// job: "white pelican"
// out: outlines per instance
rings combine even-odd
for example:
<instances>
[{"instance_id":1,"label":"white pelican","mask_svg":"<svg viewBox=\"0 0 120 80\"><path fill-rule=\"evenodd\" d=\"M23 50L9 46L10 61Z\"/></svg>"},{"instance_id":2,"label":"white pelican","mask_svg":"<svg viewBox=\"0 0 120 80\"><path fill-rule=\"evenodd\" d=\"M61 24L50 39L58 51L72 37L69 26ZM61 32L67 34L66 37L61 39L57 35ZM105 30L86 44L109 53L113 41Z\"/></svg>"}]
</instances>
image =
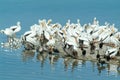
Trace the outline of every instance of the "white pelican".
<instances>
[{"instance_id":1,"label":"white pelican","mask_svg":"<svg viewBox=\"0 0 120 80\"><path fill-rule=\"evenodd\" d=\"M79 37L79 41L82 40L83 42L83 44L81 45L89 46L91 39L89 37L85 36L81 36ZM79 43L81 44L80 41ZM85 34L84 33L84 35L85 35Z\"/></svg>"},{"instance_id":2,"label":"white pelican","mask_svg":"<svg viewBox=\"0 0 120 80\"><path fill-rule=\"evenodd\" d=\"M23 42L26 42L24 44L26 45L27 42L29 45L29 43L37 47L38 45L39 47L40 43L36 36L36 32L32 31L27 31L27 33L26 31L22 37Z\"/></svg>"},{"instance_id":3,"label":"white pelican","mask_svg":"<svg viewBox=\"0 0 120 80\"><path fill-rule=\"evenodd\" d=\"M110 56L110 58L114 58L117 54L119 50L119 48L117 47L113 48L111 48L107 50L105 54L106 56Z\"/></svg>"},{"instance_id":4,"label":"white pelican","mask_svg":"<svg viewBox=\"0 0 120 80\"><path fill-rule=\"evenodd\" d=\"M16 26L12 26L9 28L15 32L13 33L16 33L20 31L21 30L20 21L19 23L18 21Z\"/></svg>"},{"instance_id":5,"label":"white pelican","mask_svg":"<svg viewBox=\"0 0 120 80\"><path fill-rule=\"evenodd\" d=\"M54 46L55 44L55 40L51 34L49 40L46 44L48 45L46 46Z\"/></svg>"},{"instance_id":6,"label":"white pelican","mask_svg":"<svg viewBox=\"0 0 120 80\"><path fill-rule=\"evenodd\" d=\"M12 26L9 28L4 29L6 30L1 30L0 32L3 33L9 37L7 38L11 38L7 40L9 41L11 39L12 41L15 37L17 32L19 32L21 30L20 21L19 23L18 21L16 26Z\"/></svg>"},{"instance_id":7,"label":"white pelican","mask_svg":"<svg viewBox=\"0 0 120 80\"><path fill-rule=\"evenodd\" d=\"M31 32L32 31L36 31L36 32L40 30L40 26L36 24L35 24L31 26L30 27Z\"/></svg>"},{"instance_id":8,"label":"white pelican","mask_svg":"<svg viewBox=\"0 0 120 80\"><path fill-rule=\"evenodd\" d=\"M37 34L33 31L26 31L22 36L22 37L25 41L27 36L28 38L28 36L31 37L29 36L33 37Z\"/></svg>"},{"instance_id":9,"label":"white pelican","mask_svg":"<svg viewBox=\"0 0 120 80\"><path fill-rule=\"evenodd\" d=\"M96 17L94 17L93 24L93 25L97 25L97 21Z\"/></svg>"},{"instance_id":10,"label":"white pelican","mask_svg":"<svg viewBox=\"0 0 120 80\"><path fill-rule=\"evenodd\" d=\"M112 73L112 74L117 76L117 75L118 69L117 71L118 65L113 64L109 64L109 72Z\"/></svg>"},{"instance_id":11,"label":"white pelican","mask_svg":"<svg viewBox=\"0 0 120 80\"><path fill-rule=\"evenodd\" d=\"M92 26L90 25L84 24L84 29L87 34L92 34L93 30L93 28L89 26Z\"/></svg>"},{"instance_id":12,"label":"white pelican","mask_svg":"<svg viewBox=\"0 0 120 80\"><path fill-rule=\"evenodd\" d=\"M78 40L76 37L67 36L67 37L64 44L66 45L63 47L63 48L67 55L69 55L75 58L76 58L80 55L78 55L78 51L79 47Z\"/></svg>"},{"instance_id":13,"label":"white pelican","mask_svg":"<svg viewBox=\"0 0 120 80\"><path fill-rule=\"evenodd\" d=\"M108 44L111 44L110 46L116 46L117 47L117 46L120 46L120 41L116 38L114 36L109 36L103 41L103 43L108 43ZM112 45L113 44L113 45Z\"/></svg>"},{"instance_id":14,"label":"white pelican","mask_svg":"<svg viewBox=\"0 0 120 80\"><path fill-rule=\"evenodd\" d=\"M66 27L70 25L70 18L67 22L65 27Z\"/></svg>"},{"instance_id":15,"label":"white pelican","mask_svg":"<svg viewBox=\"0 0 120 80\"><path fill-rule=\"evenodd\" d=\"M6 35L7 35L8 39L8 43L10 40L10 43L12 39L13 41L14 36L14 32L9 28L4 29L6 30L1 30L0 32Z\"/></svg>"},{"instance_id":16,"label":"white pelican","mask_svg":"<svg viewBox=\"0 0 120 80\"><path fill-rule=\"evenodd\" d=\"M47 21L47 25L51 25L50 24L52 21L52 19L50 19Z\"/></svg>"},{"instance_id":17,"label":"white pelican","mask_svg":"<svg viewBox=\"0 0 120 80\"><path fill-rule=\"evenodd\" d=\"M116 28L115 29L115 24L112 24L110 27L111 31L114 33L115 33L119 30Z\"/></svg>"},{"instance_id":18,"label":"white pelican","mask_svg":"<svg viewBox=\"0 0 120 80\"><path fill-rule=\"evenodd\" d=\"M96 16L93 21L93 24L90 24L89 22L89 27L93 29L93 30L99 26L99 21L97 21Z\"/></svg>"},{"instance_id":19,"label":"white pelican","mask_svg":"<svg viewBox=\"0 0 120 80\"><path fill-rule=\"evenodd\" d=\"M46 30L48 25L47 24L46 20L44 19L42 20L38 20L40 27L41 28L43 29L41 30Z\"/></svg>"},{"instance_id":20,"label":"white pelican","mask_svg":"<svg viewBox=\"0 0 120 80\"><path fill-rule=\"evenodd\" d=\"M48 31L44 31L44 35L47 40L51 39L50 38L50 33Z\"/></svg>"},{"instance_id":21,"label":"white pelican","mask_svg":"<svg viewBox=\"0 0 120 80\"><path fill-rule=\"evenodd\" d=\"M81 19L77 19L77 26L80 27L81 27L80 20Z\"/></svg>"}]
</instances>

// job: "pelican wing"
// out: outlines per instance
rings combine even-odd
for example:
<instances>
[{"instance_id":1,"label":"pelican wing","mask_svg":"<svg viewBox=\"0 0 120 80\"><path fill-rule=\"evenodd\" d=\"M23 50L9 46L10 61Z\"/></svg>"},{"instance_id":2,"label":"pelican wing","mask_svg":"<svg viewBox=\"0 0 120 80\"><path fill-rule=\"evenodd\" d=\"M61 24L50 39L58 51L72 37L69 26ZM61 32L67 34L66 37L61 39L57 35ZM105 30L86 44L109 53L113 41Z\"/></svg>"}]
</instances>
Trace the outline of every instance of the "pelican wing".
<instances>
[{"instance_id":1,"label":"pelican wing","mask_svg":"<svg viewBox=\"0 0 120 80\"><path fill-rule=\"evenodd\" d=\"M45 38L49 40L50 39L50 35L46 30L44 34L45 36Z\"/></svg>"}]
</instances>

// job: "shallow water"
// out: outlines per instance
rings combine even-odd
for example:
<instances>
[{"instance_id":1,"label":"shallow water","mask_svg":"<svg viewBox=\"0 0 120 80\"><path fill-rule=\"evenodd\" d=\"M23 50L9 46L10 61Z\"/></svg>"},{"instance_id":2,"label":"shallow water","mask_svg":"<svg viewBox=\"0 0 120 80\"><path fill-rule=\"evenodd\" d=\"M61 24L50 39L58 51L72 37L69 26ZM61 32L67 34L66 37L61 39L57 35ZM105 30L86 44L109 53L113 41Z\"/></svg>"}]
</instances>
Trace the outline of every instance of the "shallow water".
<instances>
[{"instance_id":1,"label":"shallow water","mask_svg":"<svg viewBox=\"0 0 120 80\"><path fill-rule=\"evenodd\" d=\"M120 76L120 69L118 72L117 69L115 66L115 65L108 65L107 64L103 66L98 66L96 62L80 60L72 59L68 57L66 58L60 58L56 55L49 55L45 53L43 54L39 54L35 55L36 53L29 51L22 51L22 49L18 50L6 50L1 48L0 53L0 64L1 62L0 69L0 79L5 80L25 80L34 80L32 79L39 80L81 80L94 80L92 79L99 80L119 80ZM112 70L112 66L115 68L113 69ZM54 59L51 58L54 57Z\"/></svg>"},{"instance_id":2,"label":"shallow water","mask_svg":"<svg viewBox=\"0 0 120 80\"><path fill-rule=\"evenodd\" d=\"M70 20L71 18L71 22L76 22L77 19L80 19L82 25L86 23L92 22L92 20L95 16L99 20L101 25L106 21L111 23L111 24L115 23L116 26L119 30L120 22L120 15L119 17L120 11L120 1L118 0L98 0L100 1L94 0L64 0L60 1L54 0L51 1L47 0L0 0L0 29L4 29L12 25L15 25L17 21L20 21L22 25L22 30L17 34L19 38L25 31L29 30L30 26L36 23L37 24L38 19L53 19L53 23L58 22L60 22L63 26L69 18ZM35 54L30 52L26 53L23 52L24 48L22 48L15 50L8 49L0 47L0 80L119 80L120 76L120 71L117 71L116 66L114 65L104 65L103 67L99 67L96 62L77 60L70 59L56 58L54 62L50 60L51 55L44 55L47 58L42 59L43 55L33 56ZM6 36L1 34L0 35L0 42L6 42ZM54 56L55 55L51 56L54 57Z\"/></svg>"}]
</instances>

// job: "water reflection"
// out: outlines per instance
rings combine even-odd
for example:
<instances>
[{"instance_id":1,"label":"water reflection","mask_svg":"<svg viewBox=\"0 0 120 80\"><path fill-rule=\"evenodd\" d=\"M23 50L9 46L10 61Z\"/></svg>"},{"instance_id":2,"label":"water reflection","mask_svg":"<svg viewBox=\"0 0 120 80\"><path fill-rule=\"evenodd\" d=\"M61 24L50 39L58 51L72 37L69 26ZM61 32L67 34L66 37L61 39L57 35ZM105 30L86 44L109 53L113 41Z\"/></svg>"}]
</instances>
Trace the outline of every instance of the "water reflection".
<instances>
[{"instance_id":1,"label":"water reflection","mask_svg":"<svg viewBox=\"0 0 120 80\"><path fill-rule=\"evenodd\" d=\"M22 44L21 45L21 40L18 38L14 38L14 41L8 41L4 42L4 41L0 43L0 46L3 48L11 49L15 50L21 48Z\"/></svg>"},{"instance_id":2,"label":"water reflection","mask_svg":"<svg viewBox=\"0 0 120 80\"><path fill-rule=\"evenodd\" d=\"M64 66L65 72L68 68L69 65L70 67L71 59L72 58L67 57L65 58L64 59Z\"/></svg>"},{"instance_id":3,"label":"water reflection","mask_svg":"<svg viewBox=\"0 0 120 80\"><path fill-rule=\"evenodd\" d=\"M98 63L97 62L97 67L99 75L101 74L101 71L106 69L106 66L102 66Z\"/></svg>"},{"instance_id":4,"label":"water reflection","mask_svg":"<svg viewBox=\"0 0 120 80\"><path fill-rule=\"evenodd\" d=\"M33 58L35 54L35 52L31 50L23 50L22 53L22 58L23 62L25 62Z\"/></svg>"},{"instance_id":5,"label":"water reflection","mask_svg":"<svg viewBox=\"0 0 120 80\"><path fill-rule=\"evenodd\" d=\"M60 56L56 55L49 54L49 58L50 64L53 64L57 62L59 58L59 57Z\"/></svg>"},{"instance_id":6,"label":"water reflection","mask_svg":"<svg viewBox=\"0 0 120 80\"><path fill-rule=\"evenodd\" d=\"M120 76L120 63L117 68L117 71Z\"/></svg>"},{"instance_id":7,"label":"water reflection","mask_svg":"<svg viewBox=\"0 0 120 80\"><path fill-rule=\"evenodd\" d=\"M98 75L104 74L103 73L105 70L107 73L107 75L120 75L120 64L116 65L112 64L108 64L110 63L102 65L94 61L90 61L82 60L74 59L70 57L66 57L62 58L58 56L60 55L52 54L48 54L48 52L40 52L42 53L37 53L36 59L39 61L40 61L41 65L41 67L45 67L44 66L46 63L46 61L50 61L48 62L50 65L54 65L54 64L59 62L59 59L62 59L63 63L62 61L63 65L59 65L64 67L64 71L66 71L71 70L72 72L77 70L78 71L79 69L83 69L80 67L85 67L89 65L89 64L92 65L91 69L93 72L97 70L98 71ZM29 50L23 50L22 56L22 60L25 62L27 62L29 60L33 59L35 56L35 51ZM54 67L56 66L52 66L50 67ZM91 62L88 64L86 63Z\"/></svg>"},{"instance_id":8,"label":"water reflection","mask_svg":"<svg viewBox=\"0 0 120 80\"><path fill-rule=\"evenodd\" d=\"M109 64L109 67L108 67L108 74L112 74L112 75L115 75L116 74L117 77L117 74L120 75L120 64L117 65ZM116 74L116 73L118 73Z\"/></svg>"},{"instance_id":9,"label":"water reflection","mask_svg":"<svg viewBox=\"0 0 120 80\"><path fill-rule=\"evenodd\" d=\"M41 67L43 67L46 59L47 59L48 54L45 52L41 52L43 53L38 53L37 56L37 61L38 59L41 63Z\"/></svg>"},{"instance_id":10,"label":"water reflection","mask_svg":"<svg viewBox=\"0 0 120 80\"><path fill-rule=\"evenodd\" d=\"M79 63L79 60L75 59L74 61L73 59L72 66L72 71L73 73L74 69L76 69Z\"/></svg>"},{"instance_id":11,"label":"water reflection","mask_svg":"<svg viewBox=\"0 0 120 80\"><path fill-rule=\"evenodd\" d=\"M105 65L101 66L101 65L97 63L97 67L99 75L102 74L102 71L105 70L107 71L107 75L116 75L114 76L120 75L120 64L117 65L113 64L109 64L109 63Z\"/></svg>"}]
</instances>

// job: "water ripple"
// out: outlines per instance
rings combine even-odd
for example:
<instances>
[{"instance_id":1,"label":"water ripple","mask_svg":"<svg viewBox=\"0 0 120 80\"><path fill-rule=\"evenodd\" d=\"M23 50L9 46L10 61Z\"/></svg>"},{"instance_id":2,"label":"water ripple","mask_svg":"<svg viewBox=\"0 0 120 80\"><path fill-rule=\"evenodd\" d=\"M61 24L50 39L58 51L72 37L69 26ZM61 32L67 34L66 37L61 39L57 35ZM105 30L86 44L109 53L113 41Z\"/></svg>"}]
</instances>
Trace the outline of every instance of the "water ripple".
<instances>
[{"instance_id":1,"label":"water ripple","mask_svg":"<svg viewBox=\"0 0 120 80\"><path fill-rule=\"evenodd\" d=\"M46 80L50 79L55 80L67 80L67 79L71 80L75 79L78 80L82 79L83 80L87 80L91 77L89 76L96 76L95 80L96 79L100 79L98 78L104 77L106 80L110 78L108 77L112 77L119 78L118 72L110 72L110 69L108 72L108 65L105 65L104 67L99 67L96 62L87 61L81 60L73 59L69 57L63 58L59 58L59 57L55 55L43 54L35 54L34 52L30 52L30 50L27 54L24 50L21 54L19 50L18 53L14 52L15 51L10 52L6 52L6 53L1 51L0 58L0 63L2 63L2 65L0 65L0 78L5 80L9 79L10 80L16 80L16 76L18 79L19 80L31 80L35 79ZM35 62L32 60L35 59ZM53 57L53 59L50 58ZM109 66L113 66L111 65L109 65ZM91 79L93 79L92 77Z\"/></svg>"}]
</instances>

